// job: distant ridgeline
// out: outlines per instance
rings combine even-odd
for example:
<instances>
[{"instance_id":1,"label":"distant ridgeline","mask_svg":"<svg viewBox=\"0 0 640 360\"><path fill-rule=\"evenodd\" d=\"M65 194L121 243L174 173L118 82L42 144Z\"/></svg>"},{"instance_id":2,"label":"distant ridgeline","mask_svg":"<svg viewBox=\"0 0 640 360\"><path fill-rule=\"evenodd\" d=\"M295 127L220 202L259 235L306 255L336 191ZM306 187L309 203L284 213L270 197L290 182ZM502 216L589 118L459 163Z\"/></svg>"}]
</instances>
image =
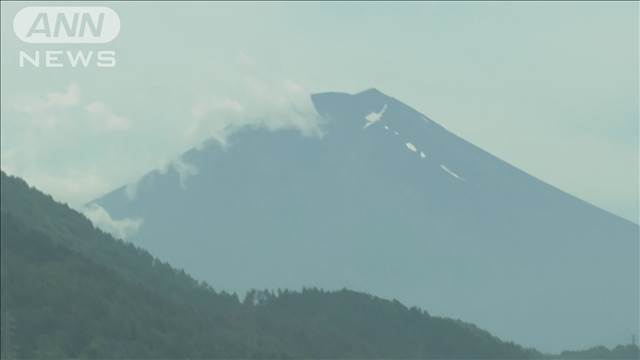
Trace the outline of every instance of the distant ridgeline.
<instances>
[{"instance_id":1,"label":"distant ridgeline","mask_svg":"<svg viewBox=\"0 0 640 360\"><path fill-rule=\"evenodd\" d=\"M346 290L331 292L314 289L300 291L249 292L242 302L235 294L221 293L156 259L146 251L99 231L82 215L29 186L23 180L1 173L2 317L2 358L349 358L539 358L548 356L499 339L473 325L457 320L431 316L425 311L365 294ZM596 348L583 352L566 352L561 355L567 358L638 358L638 347L622 346L614 349Z\"/></svg>"}]
</instances>

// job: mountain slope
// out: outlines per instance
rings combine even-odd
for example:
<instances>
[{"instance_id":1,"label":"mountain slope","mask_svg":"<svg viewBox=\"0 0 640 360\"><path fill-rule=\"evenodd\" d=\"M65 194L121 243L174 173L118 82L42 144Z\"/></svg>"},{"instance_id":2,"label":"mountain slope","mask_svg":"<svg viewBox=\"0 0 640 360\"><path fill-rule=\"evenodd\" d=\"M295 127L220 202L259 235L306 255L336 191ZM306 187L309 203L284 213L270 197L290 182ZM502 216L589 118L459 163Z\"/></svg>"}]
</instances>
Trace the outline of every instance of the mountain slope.
<instances>
[{"instance_id":1,"label":"mountain slope","mask_svg":"<svg viewBox=\"0 0 640 360\"><path fill-rule=\"evenodd\" d=\"M305 137L292 130L247 129L232 136L226 149L211 141L204 148L187 151L167 171L152 171L134 185L119 189L94 201L117 219L141 219L143 224L131 240L221 289L240 292L252 288L299 288L307 285L333 289L345 287L399 299L406 303L428 308L434 313L480 322L499 335L553 352L565 347L580 348L601 343L612 345L638 331L639 275L638 226L586 203L532 177L459 138L409 106L374 89L357 94L327 93L312 96L316 108L325 120L322 138ZM216 275L235 269L222 279Z\"/></svg>"},{"instance_id":2,"label":"mountain slope","mask_svg":"<svg viewBox=\"0 0 640 360\"><path fill-rule=\"evenodd\" d=\"M470 324L433 316L415 308L408 308L398 302L346 290L332 292L310 289L299 292L250 292L242 303L235 296L215 292L207 284L198 284L187 275L160 262L145 251L113 238L93 228L83 216L28 186L23 181L2 174L1 189L2 323L2 354L4 358L347 358L524 358L538 356L537 352L504 342Z\"/></svg>"}]
</instances>

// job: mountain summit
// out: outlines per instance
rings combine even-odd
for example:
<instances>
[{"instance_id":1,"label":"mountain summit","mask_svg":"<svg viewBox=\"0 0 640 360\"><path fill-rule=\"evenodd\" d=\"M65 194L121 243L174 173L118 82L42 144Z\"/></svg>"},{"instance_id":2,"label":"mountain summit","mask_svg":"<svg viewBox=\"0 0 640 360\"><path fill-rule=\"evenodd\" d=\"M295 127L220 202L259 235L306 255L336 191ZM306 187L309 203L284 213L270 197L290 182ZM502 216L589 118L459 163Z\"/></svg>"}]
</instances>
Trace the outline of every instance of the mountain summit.
<instances>
[{"instance_id":1,"label":"mountain summit","mask_svg":"<svg viewBox=\"0 0 640 360\"><path fill-rule=\"evenodd\" d=\"M334 92L311 96L317 111L324 119L324 137L303 137L297 131L250 128L233 135L225 149L213 142L202 148L189 150L165 171L155 171L94 201L91 205L103 207L114 219L138 219L142 224L130 240L219 289L243 291L253 288L299 288L310 285L333 290L344 287L393 298L428 309L435 314L456 317L477 323L504 338L549 351L599 344L614 345L638 330L639 276L639 226L591 205L537 179L461 139L416 110L374 88L354 95Z\"/></svg>"}]
</instances>

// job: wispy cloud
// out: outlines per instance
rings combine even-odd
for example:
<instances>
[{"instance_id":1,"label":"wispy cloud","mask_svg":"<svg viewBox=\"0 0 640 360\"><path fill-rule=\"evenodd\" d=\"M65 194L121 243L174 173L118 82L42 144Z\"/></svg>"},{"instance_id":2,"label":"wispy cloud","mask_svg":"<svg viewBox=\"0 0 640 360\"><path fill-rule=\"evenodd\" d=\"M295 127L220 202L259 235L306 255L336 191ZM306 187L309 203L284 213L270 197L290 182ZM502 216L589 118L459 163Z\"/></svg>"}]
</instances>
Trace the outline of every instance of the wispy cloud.
<instances>
[{"instance_id":1,"label":"wispy cloud","mask_svg":"<svg viewBox=\"0 0 640 360\"><path fill-rule=\"evenodd\" d=\"M138 218L134 219L127 218L118 220L113 219L107 211L99 205L93 203L86 206L82 209L83 214L98 228L112 235L117 238L126 239L136 233L142 225L143 220Z\"/></svg>"},{"instance_id":2,"label":"wispy cloud","mask_svg":"<svg viewBox=\"0 0 640 360\"><path fill-rule=\"evenodd\" d=\"M86 111L93 116L99 128L108 131L113 131L124 130L129 129L130 123L128 119L124 117L117 115L108 107L103 103L99 101L94 101L85 107Z\"/></svg>"},{"instance_id":3,"label":"wispy cloud","mask_svg":"<svg viewBox=\"0 0 640 360\"><path fill-rule=\"evenodd\" d=\"M61 108L73 106L79 102L80 98L80 91L79 87L76 83L72 83L67 88L66 92L62 93L50 92L52 93L47 94L47 98L46 105L49 107L61 107Z\"/></svg>"},{"instance_id":4,"label":"wispy cloud","mask_svg":"<svg viewBox=\"0 0 640 360\"><path fill-rule=\"evenodd\" d=\"M125 193L126 197L130 200L134 200L137 196L138 191L138 187L140 180L137 180L130 183L125 186Z\"/></svg>"},{"instance_id":5,"label":"wispy cloud","mask_svg":"<svg viewBox=\"0 0 640 360\"><path fill-rule=\"evenodd\" d=\"M197 166L187 161L182 157L178 157L168 162L154 170L159 174L165 174L172 170L177 174L179 186L183 190L187 189L187 182L190 177L197 175L200 171ZM146 177L143 177L127 184L124 189L126 198L131 201L136 199L138 195L138 191L141 185L144 181Z\"/></svg>"},{"instance_id":6,"label":"wispy cloud","mask_svg":"<svg viewBox=\"0 0 640 360\"><path fill-rule=\"evenodd\" d=\"M178 158L174 160L171 164L172 168L175 170L179 177L179 181L181 189L186 189L186 182L189 177L199 174L199 169L194 165L185 161L182 157L178 157Z\"/></svg>"},{"instance_id":7,"label":"wispy cloud","mask_svg":"<svg viewBox=\"0 0 640 360\"><path fill-rule=\"evenodd\" d=\"M3 116L1 154L2 168L9 173L23 177L31 183L44 191L52 194L56 199L77 207L86 202L118 185L114 180L118 178L117 174L126 162L126 155L130 151L116 144L123 141L121 134L131 127L127 118L116 113L101 100L86 101L87 97L76 82L71 82L65 89L46 92L41 95L30 95L16 96L8 101L12 116ZM108 136L107 133L117 132L118 136ZM105 164L117 164L114 168ZM102 146L91 146L100 143Z\"/></svg>"},{"instance_id":8,"label":"wispy cloud","mask_svg":"<svg viewBox=\"0 0 640 360\"><path fill-rule=\"evenodd\" d=\"M268 76L258 74L257 66L245 53L239 55L241 65L251 65L251 71L245 71L237 76L241 81L237 84L233 95L218 91L206 94L201 94L194 102L191 108L193 120L185 132L185 137L198 143L207 138L213 137L225 146L228 137L235 132L246 127L259 127L274 131L285 129L297 129L305 136L322 136L321 119L317 114L310 98L310 93L301 83L288 79L268 79Z\"/></svg>"},{"instance_id":9,"label":"wispy cloud","mask_svg":"<svg viewBox=\"0 0 640 360\"><path fill-rule=\"evenodd\" d=\"M238 56L238 62L240 65L247 66L255 66L255 61L248 55L244 52L240 52Z\"/></svg>"},{"instance_id":10,"label":"wispy cloud","mask_svg":"<svg viewBox=\"0 0 640 360\"><path fill-rule=\"evenodd\" d=\"M42 97L24 97L15 100L13 104L14 109L22 113L29 115L40 126L47 128L55 126L58 122L60 111L74 107L80 102L80 91L79 86L75 83L71 83L64 92L48 92Z\"/></svg>"}]
</instances>

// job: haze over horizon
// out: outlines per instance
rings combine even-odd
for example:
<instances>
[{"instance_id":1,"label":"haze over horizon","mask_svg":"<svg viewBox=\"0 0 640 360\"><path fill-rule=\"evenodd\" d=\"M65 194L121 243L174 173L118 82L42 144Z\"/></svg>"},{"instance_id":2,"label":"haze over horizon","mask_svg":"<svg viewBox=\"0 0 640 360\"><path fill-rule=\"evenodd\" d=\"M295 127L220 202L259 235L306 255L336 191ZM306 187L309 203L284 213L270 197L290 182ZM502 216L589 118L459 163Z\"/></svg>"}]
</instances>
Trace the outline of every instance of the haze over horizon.
<instances>
[{"instance_id":1,"label":"haze over horizon","mask_svg":"<svg viewBox=\"0 0 640 360\"><path fill-rule=\"evenodd\" d=\"M229 125L211 119L231 119L237 124L251 123L258 114L289 114L296 109L309 110L308 96L313 92L336 91L357 92L373 87L410 104L456 134L525 171L584 200L638 223L638 3L533 3L293 4L289 5L185 3L178 8L165 3L158 4L151 17L142 3L116 3L109 5L121 16L122 32L112 45L118 54L118 65L112 69L18 69L16 51L29 48L16 39L10 24L21 4L2 2L2 42L1 149L3 170L22 177L76 207L125 183L129 183L151 169L164 167L170 160L209 137L224 138ZM184 30L179 33L171 31L172 26Z\"/></svg>"},{"instance_id":2,"label":"haze over horizon","mask_svg":"<svg viewBox=\"0 0 640 360\"><path fill-rule=\"evenodd\" d=\"M141 2L1 1L0 6L0 144L2 241L2 314L0 351L2 358L345 358L638 359L640 320L640 2L443 2L239 2L175 1Z\"/></svg>"}]
</instances>

